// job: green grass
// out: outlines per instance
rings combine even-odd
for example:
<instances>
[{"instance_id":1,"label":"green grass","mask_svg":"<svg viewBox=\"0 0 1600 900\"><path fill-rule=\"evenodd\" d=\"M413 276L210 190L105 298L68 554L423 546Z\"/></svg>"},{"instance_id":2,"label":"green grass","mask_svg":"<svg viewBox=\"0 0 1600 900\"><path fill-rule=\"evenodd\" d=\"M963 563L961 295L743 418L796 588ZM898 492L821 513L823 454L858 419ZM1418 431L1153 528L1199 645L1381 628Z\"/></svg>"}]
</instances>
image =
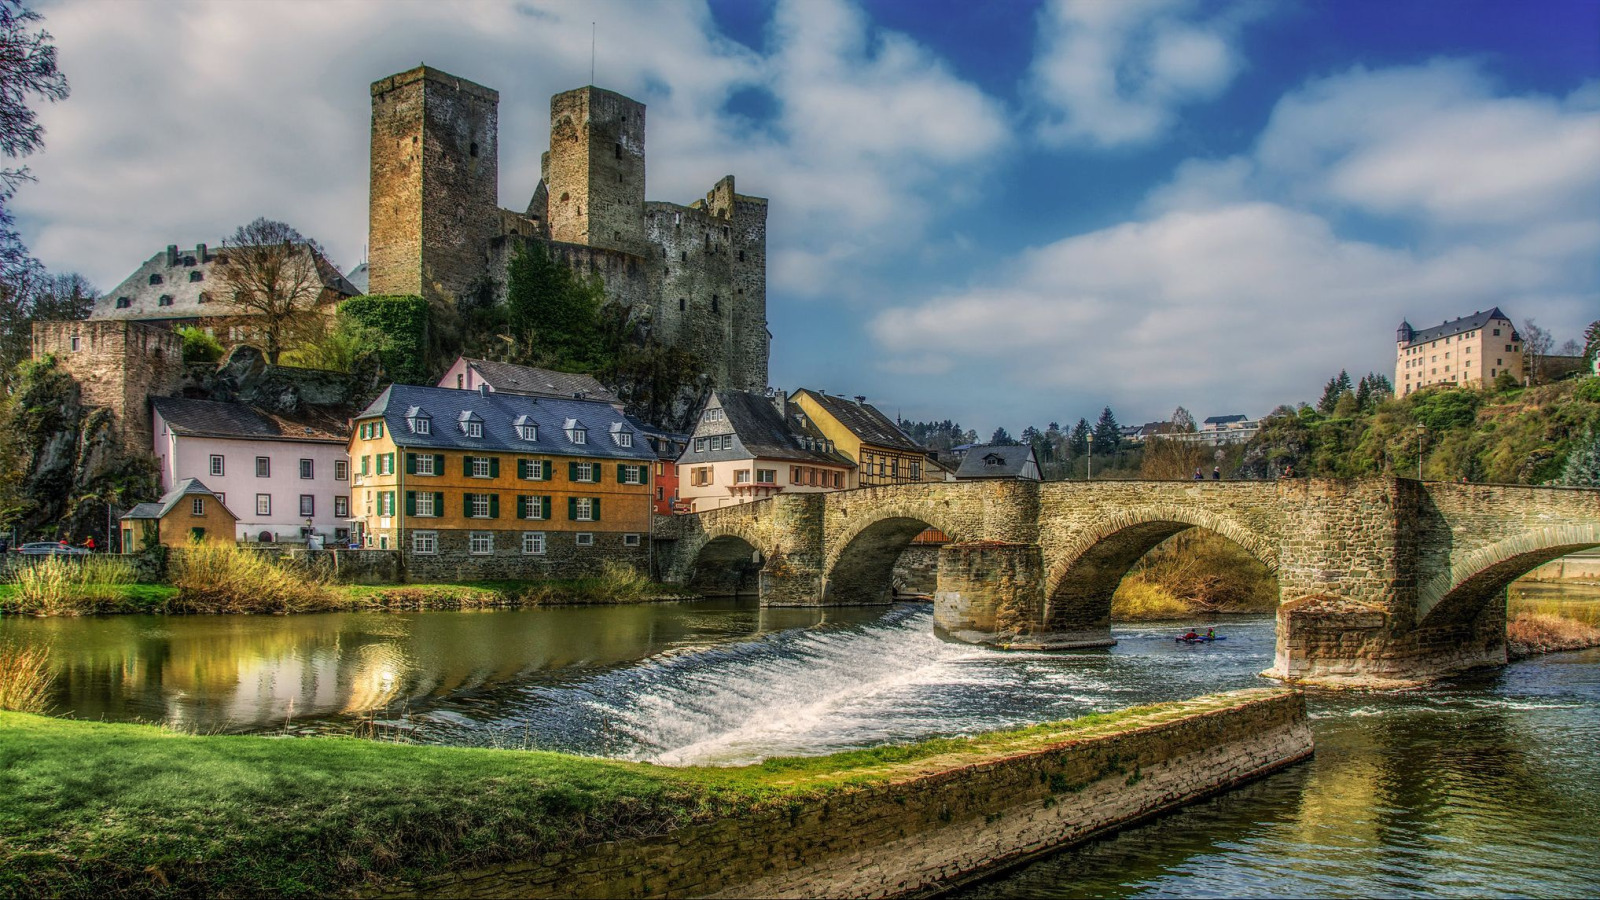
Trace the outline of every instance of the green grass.
<instances>
[{"instance_id":1,"label":"green grass","mask_svg":"<svg viewBox=\"0 0 1600 900\"><path fill-rule=\"evenodd\" d=\"M178 592L172 585L134 584L89 585L92 591L85 594L69 594L65 602L69 614L78 615L104 613L157 613L165 611ZM31 613L35 610L23 608L17 597L17 586L13 584L0 584L0 613Z\"/></svg>"},{"instance_id":2,"label":"green grass","mask_svg":"<svg viewBox=\"0 0 1600 900\"><path fill-rule=\"evenodd\" d=\"M776 759L745 768L669 768L545 752L414 746L353 739L183 735L149 726L78 722L0 712L0 895L203 894L207 895L326 894L584 847L606 841L634 838L866 783L1174 719L1236 704L1237 694L1141 708L1018 730L802 759Z\"/></svg>"}]
</instances>

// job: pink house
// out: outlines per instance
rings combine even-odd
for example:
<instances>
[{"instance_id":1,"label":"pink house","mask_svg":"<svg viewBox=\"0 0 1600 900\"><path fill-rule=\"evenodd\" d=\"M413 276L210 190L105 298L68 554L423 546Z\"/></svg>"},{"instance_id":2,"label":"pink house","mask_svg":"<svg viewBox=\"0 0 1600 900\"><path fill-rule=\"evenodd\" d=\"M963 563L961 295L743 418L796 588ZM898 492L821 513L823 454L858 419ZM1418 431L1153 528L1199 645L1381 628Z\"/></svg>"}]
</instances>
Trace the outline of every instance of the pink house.
<instances>
[{"instance_id":1,"label":"pink house","mask_svg":"<svg viewBox=\"0 0 1600 900\"><path fill-rule=\"evenodd\" d=\"M312 413L293 417L269 414L244 404L174 398L153 399L153 451L158 463L163 490L171 490L186 479L199 478L238 515L237 539L251 541L304 542L309 531L331 544L348 540L350 511L349 462L346 450L349 433L346 419Z\"/></svg>"}]
</instances>

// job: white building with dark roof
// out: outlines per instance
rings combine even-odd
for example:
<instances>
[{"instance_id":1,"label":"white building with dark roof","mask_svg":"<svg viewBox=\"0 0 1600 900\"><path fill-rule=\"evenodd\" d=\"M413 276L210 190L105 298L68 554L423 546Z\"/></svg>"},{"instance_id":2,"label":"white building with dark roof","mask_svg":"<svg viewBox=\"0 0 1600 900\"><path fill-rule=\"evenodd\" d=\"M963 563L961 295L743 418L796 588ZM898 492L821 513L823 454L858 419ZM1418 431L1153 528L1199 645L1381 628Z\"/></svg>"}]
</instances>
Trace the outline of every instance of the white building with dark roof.
<instances>
[{"instance_id":1,"label":"white building with dark roof","mask_svg":"<svg viewBox=\"0 0 1600 900\"><path fill-rule=\"evenodd\" d=\"M1520 380L1525 376L1522 340L1509 317L1496 307L1419 331L1403 320L1397 332L1397 359L1394 383L1396 395L1403 396L1425 387L1439 385L1485 387L1503 373L1510 372Z\"/></svg>"}]
</instances>

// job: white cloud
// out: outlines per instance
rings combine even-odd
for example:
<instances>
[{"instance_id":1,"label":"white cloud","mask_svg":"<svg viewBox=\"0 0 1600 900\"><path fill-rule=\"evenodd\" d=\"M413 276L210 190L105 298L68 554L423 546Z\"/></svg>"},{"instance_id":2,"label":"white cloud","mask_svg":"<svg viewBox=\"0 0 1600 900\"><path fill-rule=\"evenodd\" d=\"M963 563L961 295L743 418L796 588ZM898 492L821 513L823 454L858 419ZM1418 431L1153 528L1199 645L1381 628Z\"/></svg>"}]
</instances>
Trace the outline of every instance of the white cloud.
<instances>
[{"instance_id":1,"label":"white cloud","mask_svg":"<svg viewBox=\"0 0 1600 900\"><path fill-rule=\"evenodd\" d=\"M17 207L30 248L54 270L80 269L107 290L165 243L213 242L258 214L282 219L325 242L346 267L358 260L366 237L369 82L423 62L499 90L501 205L521 210L537 182L540 153L547 147L549 96L589 81L590 21L598 23L597 81L649 104L649 197L689 203L731 171L741 191L771 197L773 289L819 292L876 252L913 245L930 212L927 188L980 163L1009 139L1001 105L950 72L939 58L901 34L873 34L863 14L845 0L795 1L778 6L768 56L721 37L703 3L214 3L59 4L43 8L74 90L70 100L43 109L48 149L28 162L40 180L19 193ZM726 112L727 100L740 90L767 90L775 101L777 120L761 130Z\"/></svg>"},{"instance_id":2,"label":"white cloud","mask_svg":"<svg viewBox=\"0 0 1600 900\"><path fill-rule=\"evenodd\" d=\"M1112 2L1053 0L1040 12L1038 44L1030 75L1032 92L1040 108L1039 136L1048 143L1112 147L1148 143L1168 132L1182 106L1214 99L1224 91L1244 66L1235 43L1240 27L1256 13L1252 6L1238 5L1206 18L1198 4L1187 0L1119 0Z\"/></svg>"}]
</instances>

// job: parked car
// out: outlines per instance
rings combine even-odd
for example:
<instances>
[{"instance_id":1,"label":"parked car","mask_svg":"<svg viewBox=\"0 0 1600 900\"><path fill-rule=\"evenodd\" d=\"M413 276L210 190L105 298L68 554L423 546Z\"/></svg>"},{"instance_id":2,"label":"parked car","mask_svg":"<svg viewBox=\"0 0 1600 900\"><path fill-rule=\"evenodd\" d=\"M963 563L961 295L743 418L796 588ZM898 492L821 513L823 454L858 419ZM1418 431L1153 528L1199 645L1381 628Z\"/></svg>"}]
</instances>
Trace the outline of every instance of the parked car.
<instances>
[{"instance_id":1,"label":"parked car","mask_svg":"<svg viewBox=\"0 0 1600 900\"><path fill-rule=\"evenodd\" d=\"M91 551L80 547L64 546L57 542L28 542L18 548L18 552L25 555L42 556L72 556L89 555Z\"/></svg>"}]
</instances>

